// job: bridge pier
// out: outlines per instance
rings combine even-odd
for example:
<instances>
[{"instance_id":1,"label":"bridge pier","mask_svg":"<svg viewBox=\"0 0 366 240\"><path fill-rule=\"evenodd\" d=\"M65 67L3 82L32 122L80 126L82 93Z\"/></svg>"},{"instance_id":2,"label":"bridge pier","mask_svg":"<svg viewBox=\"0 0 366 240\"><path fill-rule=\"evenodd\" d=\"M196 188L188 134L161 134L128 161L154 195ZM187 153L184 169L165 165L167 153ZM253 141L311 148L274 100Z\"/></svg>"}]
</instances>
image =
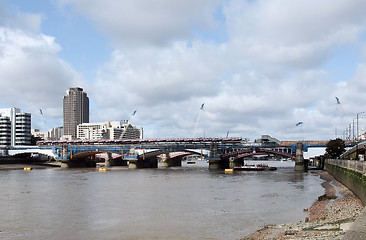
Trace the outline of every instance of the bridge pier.
<instances>
[{"instance_id":1,"label":"bridge pier","mask_svg":"<svg viewBox=\"0 0 366 240\"><path fill-rule=\"evenodd\" d=\"M67 161L62 161L61 164L61 168L83 168L96 167L96 163L95 159L91 158L83 159L72 159L72 158Z\"/></svg>"},{"instance_id":2,"label":"bridge pier","mask_svg":"<svg viewBox=\"0 0 366 240\"><path fill-rule=\"evenodd\" d=\"M221 157L215 156L216 157L209 158L209 170L223 170L229 168L229 159L222 159Z\"/></svg>"},{"instance_id":3,"label":"bridge pier","mask_svg":"<svg viewBox=\"0 0 366 240\"><path fill-rule=\"evenodd\" d=\"M111 162L112 154L109 152L106 153L107 155L105 159L105 167L111 167Z\"/></svg>"},{"instance_id":4,"label":"bridge pier","mask_svg":"<svg viewBox=\"0 0 366 240\"><path fill-rule=\"evenodd\" d=\"M141 159L135 158L137 159L130 159L129 162L128 168L131 169L149 168L158 168L158 162L157 157L150 157L152 158Z\"/></svg>"},{"instance_id":5,"label":"bridge pier","mask_svg":"<svg viewBox=\"0 0 366 240\"><path fill-rule=\"evenodd\" d=\"M162 154L162 167L181 167L182 165L182 157L178 157L170 158L169 153L165 154Z\"/></svg>"},{"instance_id":6,"label":"bridge pier","mask_svg":"<svg viewBox=\"0 0 366 240\"><path fill-rule=\"evenodd\" d=\"M113 158L112 159L112 155L111 153L107 153L107 155L105 159L105 167L120 166L126 166L128 165L128 161L123 159L121 158L123 157Z\"/></svg>"},{"instance_id":7,"label":"bridge pier","mask_svg":"<svg viewBox=\"0 0 366 240\"><path fill-rule=\"evenodd\" d=\"M308 160L304 160L303 153L303 144L301 143L297 143L296 146L296 152L295 167L295 171L303 171L307 170L308 164Z\"/></svg>"},{"instance_id":8,"label":"bridge pier","mask_svg":"<svg viewBox=\"0 0 366 240\"><path fill-rule=\"evenodd\" d=\"M235 167L243 166L244 164L244 160L243 158L231 157L229 159L229 168L232 169Z\"/></svg>"}]
</instances>

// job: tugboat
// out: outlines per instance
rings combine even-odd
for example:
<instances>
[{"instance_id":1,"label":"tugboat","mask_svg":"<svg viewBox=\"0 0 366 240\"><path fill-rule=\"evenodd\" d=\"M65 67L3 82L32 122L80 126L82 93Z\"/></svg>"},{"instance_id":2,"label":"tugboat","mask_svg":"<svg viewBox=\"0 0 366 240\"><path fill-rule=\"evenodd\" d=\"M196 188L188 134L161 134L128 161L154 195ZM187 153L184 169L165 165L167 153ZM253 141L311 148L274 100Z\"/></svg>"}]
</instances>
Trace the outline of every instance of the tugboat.
<instances>
[{"instance_id":1,"label":"tugboat","mask_svg":"<svg viewBox=\"0 0 366 240\"><path fill-rule=\"evenodd\" d=\"M234 167L234 171L273 171L278 169L275 167L269 167L268 165L262 164L259 164L255 165L247 165L236 167Z\"/></svg>"}]
</instances>

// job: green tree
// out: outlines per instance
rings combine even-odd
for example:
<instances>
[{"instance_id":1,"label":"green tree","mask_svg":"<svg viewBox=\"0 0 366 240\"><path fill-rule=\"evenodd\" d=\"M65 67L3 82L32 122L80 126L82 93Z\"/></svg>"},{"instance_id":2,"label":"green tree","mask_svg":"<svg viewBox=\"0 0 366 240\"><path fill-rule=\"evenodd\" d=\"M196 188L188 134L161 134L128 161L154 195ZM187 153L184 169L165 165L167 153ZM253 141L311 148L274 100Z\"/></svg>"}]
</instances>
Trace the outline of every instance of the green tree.
<instances>
[{"instance_id":1,"label":"green tree","mask_svg":"<svg viewBox=\"0 0 366 240\"><path fill-rule=\"evenodd\" d=\"M40 137L36 137L33 135L31 135L31 144L29 145L36 145L36 142L39 141L44 140L44 139Z\"/></svg>"},{"instance_id":2,"label":"green tree","mask_svg":"<svg viewBox=\"0 0 366 240\"><path fill-rule=\"evenodd\" d=\"M330 140L327 144L326 151L332 158L339 158L341 154L345 152L345 144L343 140L338 138L334 140Z\"/></svg>"}]
</instances>

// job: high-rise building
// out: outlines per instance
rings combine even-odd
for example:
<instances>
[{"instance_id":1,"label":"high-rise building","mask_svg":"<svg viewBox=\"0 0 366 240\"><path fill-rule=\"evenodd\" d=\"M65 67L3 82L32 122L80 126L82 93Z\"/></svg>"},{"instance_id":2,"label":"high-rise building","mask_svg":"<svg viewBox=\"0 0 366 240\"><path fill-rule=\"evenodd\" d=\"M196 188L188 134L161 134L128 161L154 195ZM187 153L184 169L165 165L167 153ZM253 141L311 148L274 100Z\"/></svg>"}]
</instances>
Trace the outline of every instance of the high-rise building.
<instances>
[{"instance_id":1,"label":"high-rise building","mask_svg":"<svg viewBox=\"0 0 366 240\"><path fill-rule=\"evenodd\" d=\"M8 108L6 109L0 109L0 147L20 145L27 145L31 144L31 113L24 113L20 112L20 109L16 108Z\"/></svg>"},{"instance_id":2,"label":"high-rise building","mask_svg":"<svg viewBox=\"0 0 366 240\"><path fill-rule=\"evenodd\" d=\"M27 145L31 144L31 114L27 113L17 113L16 115L15 128L15 145Z\"/></svg>"},{"instance_id":3,"label":"high-rise building","mask_svg":"<svg viewBox=\"0 0 366 240\"><path fill-rule=\"evenodd\" d=\"M77 87L75 88L71 88L66 91L66 95L63 98L63 126L64 136L67 138L71 138L75 139L77 136L77 125L83 123L89 123L89 99L85 91L84 93L82 88Z\"/></svg>"},{"instance_id":4,"label":"high-rise building","mask_svg":"<svg viewBox=\"0 0 366 240\"><path fill-rule=\"evenodd\" d=\"M1 116L0 119L0 147L6 147L11 145L11 122L9 117Z\"/></svg>"}]
</instances>

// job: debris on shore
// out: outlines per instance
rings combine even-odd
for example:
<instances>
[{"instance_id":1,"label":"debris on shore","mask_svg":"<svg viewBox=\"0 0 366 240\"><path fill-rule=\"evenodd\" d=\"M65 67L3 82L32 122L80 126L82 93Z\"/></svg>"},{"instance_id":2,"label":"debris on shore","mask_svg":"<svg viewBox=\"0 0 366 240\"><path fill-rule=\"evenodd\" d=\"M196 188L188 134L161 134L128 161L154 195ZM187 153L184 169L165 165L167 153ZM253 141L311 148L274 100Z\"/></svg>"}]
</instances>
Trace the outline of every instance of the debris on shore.
<instances>
[{"instance_id":1,"label":"debris on shore","mask_svg":"<svg viewBox=\"0 0 366 240\"><path fill-rule=\"evenodd\" d=\"M241 240L255 240L272 239L276 240L283 239L289 239L293 240L304 239L342 239L345 233L350 227L362 210L363 206L360 200L347 188L336 180L328 173L324 171L319 173L321 178L325 180L322 185L326 193L318 198L309 209L303 210L309 214L309 215L304 222L293 224L269 225L265 226L261 229L247 237L241 238Z\"/></svg>"}]
</instances>

